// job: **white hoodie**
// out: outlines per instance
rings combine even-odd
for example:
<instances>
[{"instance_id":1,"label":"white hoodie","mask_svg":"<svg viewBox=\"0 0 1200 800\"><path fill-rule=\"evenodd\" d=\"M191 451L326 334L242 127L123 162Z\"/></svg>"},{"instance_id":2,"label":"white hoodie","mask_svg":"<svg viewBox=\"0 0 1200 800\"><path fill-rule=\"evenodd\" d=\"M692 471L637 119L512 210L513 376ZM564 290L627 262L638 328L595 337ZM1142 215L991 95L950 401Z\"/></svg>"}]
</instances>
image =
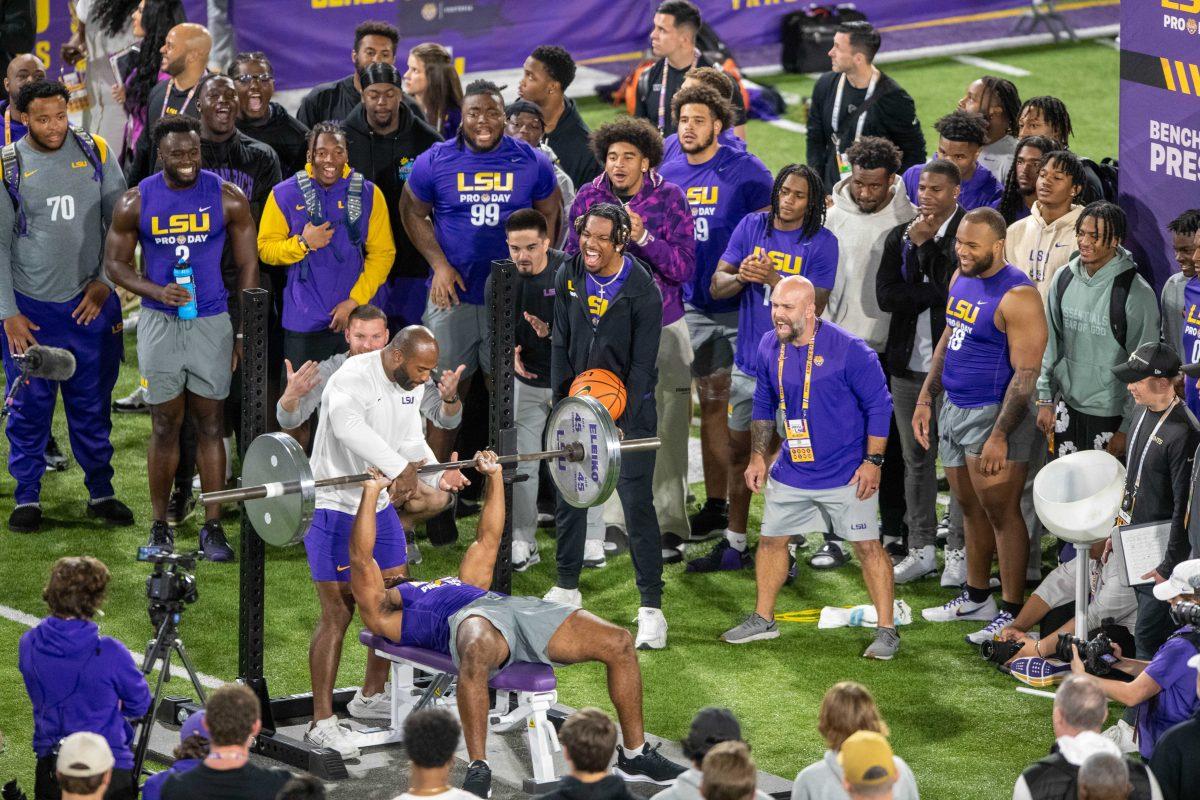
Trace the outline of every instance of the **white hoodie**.
<instances>
[{"instance_id":1,"label":"white hoodie","mask_svg":"<svg viewBox=\"0 0 1200 800\"><path fill-rule=\"evenodd\" d=\"M836 281L823 316L863 340L874 350L881 353L886 345L890 315L880 310L876 297L875 282L885 240L889 232L898 225L908 223L916 216L916 210L908 199L901 176L897 175L894 180L889 202L872 215L860 210L851 197L848 177L838 182L833 189L833 206L828 210L825 225L837 237L839 252Z\"/></svg>"},{"instance_id":2,"label":"white hoodie","mask_svg":"<svg viewBox=\"0 0 1200 800\"><path fill-rule=\"evenodd\" d=\"M1072 205L1067 213L1053 222L1046 224L1041 215L1040 203L1035 200L1029 216L1015 222L1008 227L1005 248L1007 261L1027 274L1037 287L1044 300L1048 294L1056 272L1068 262L1077 249L1075 224L1083 209L1081 205Z\"/></svg>"}]
</instances>

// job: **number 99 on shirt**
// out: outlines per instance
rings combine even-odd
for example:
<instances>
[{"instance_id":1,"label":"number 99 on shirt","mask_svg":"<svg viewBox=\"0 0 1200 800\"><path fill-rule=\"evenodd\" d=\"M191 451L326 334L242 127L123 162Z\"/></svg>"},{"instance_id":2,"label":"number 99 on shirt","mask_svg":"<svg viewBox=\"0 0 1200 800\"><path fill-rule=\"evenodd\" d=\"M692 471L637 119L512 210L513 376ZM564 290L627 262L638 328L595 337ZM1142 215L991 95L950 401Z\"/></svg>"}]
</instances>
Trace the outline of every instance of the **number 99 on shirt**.
<instances>
[{"instance_id":1,"label":"number 99 on shirt","mask_svg":"<svg viewBox=\"0 0 1200 800\"><path fill-rule=\"evenodd\" d=\"M470 218L471 224L478 227L487 226L495 226L499 224L500 209L498 203L478 203L470 205Z\"/></svg>"}]
</instances>

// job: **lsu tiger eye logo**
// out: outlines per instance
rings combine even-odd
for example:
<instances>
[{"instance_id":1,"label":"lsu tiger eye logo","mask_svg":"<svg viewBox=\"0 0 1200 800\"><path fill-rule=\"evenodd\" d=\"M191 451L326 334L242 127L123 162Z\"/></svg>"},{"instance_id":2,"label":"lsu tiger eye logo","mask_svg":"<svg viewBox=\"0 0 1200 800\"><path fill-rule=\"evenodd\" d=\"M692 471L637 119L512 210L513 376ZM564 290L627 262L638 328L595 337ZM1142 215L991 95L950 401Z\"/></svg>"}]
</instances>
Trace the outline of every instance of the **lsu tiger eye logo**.
<instances>
[{"instance_id":1,"label":"lsu tiger eye logo","mask_svg":"<svg viewBox=\"0 0 1200 800\"><path fill-rule=\"evenodd\" d=\"M513 190L513 172L478 172L471 175L459 172L457 176L457 189L461 192L506 192Z\"/></svg>"}]
</instances>

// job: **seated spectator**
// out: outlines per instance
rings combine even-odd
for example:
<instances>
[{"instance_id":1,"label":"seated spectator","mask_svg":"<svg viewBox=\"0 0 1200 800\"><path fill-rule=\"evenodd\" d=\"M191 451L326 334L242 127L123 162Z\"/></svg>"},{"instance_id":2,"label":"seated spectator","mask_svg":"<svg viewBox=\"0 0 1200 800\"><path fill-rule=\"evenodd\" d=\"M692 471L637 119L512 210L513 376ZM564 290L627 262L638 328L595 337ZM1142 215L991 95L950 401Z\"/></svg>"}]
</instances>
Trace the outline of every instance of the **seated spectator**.
<instances>
[{"instance_id":1,"label":"seated spectator","mask_svg":"<svg viewBox=\"0 0 1200 800\"><path fill-rule=\"evenodd\" d=\"M215 797L224 800L273 800L292 776L286 769L259 766L249 761L249 749L253 739L262 728L259 699L249 687L239 684L226 684L209 695L206 706L204 724L210 736L210 751L201 764L186 772L171 775L162 786L161 800L208 800Z\"/></svg>"},{"instance_id":2,"label":"seated spectator","mask_svg":"<svg viewBox=\"0 0 1200 800\"><path fill-rule=\"evenodd\" d=\"M285 784L274 800L325 800L326 794L323 782L314 776L307 774L301 774L292 778Z\"/></svg>"},{"instance_id":3,"label":"seated spectator","mask_svg":"<svg viewBox=\"0 0 1200 800\"><path fill-rule=\"evenodd\" d=\"M1027 768L1018 779L1013 789L1013 800L1032 800L1036 798L1067 798L1075 796L1077 778L1080 768L1089 757L1098 754L1120 755L1120 750L1112 740L1099 733L1108 713L1107 700L1098 680L1088 675L1073 675L1064 681L1055 694L1052 723L1056 739L1049 755ZM1132 797L1138 800L1148 800L1161 797L1154 777L1145 765L1130 760L1127 778L1133 786Z\"/></svg>"},{"instance_id":4,"label":"seated spectator","mask_svg":"<svg viewBox=\"0 0 1200 800\"><path fill-rule=\"evenodd\" d=\"M897 768L898 759L894 755L886 737L879 733L868 731L859 731L847 738L838 754L838 763L843 771L842 786L850 800L865 798L892 800L896 795L896 786L900 778Z\"/></svg>"},{"instance_id":5,"label":"seated spectator","mask_svg":"<svg viewBox=\"0 0 1200 800\"><path fill-rule=\"evenodd\" d=\"M86 732L78 732L66 737L61 744L55 766L55 778L63 798L69 800L98 799L105 797L113 776L114 758L106 740L97 734Z\"/></svg>"},{"instance_id":6,"label":"seated spectator","mask_svg":"<svg viewBox=\"0 0 1200 800\"><path fill-rule=\"evenodd\" d=\"M449 776L461 736L461 726L453 714L444 709L433 708L421 710L410 714L405 720L403 727L403 741L405 750L410 762L410 785L406 792L398 796L395 800L479 800L475 795L462 789L451 786ZM468 782L472 770L468 767Z\"/></svg>"},{"instance_id":7,"label":"seated spectator","mask_svg":"<svg viewBox=\"0 0 1200 800\"><path fill-rule=\"evenodd\" d=\"M729 709L709 707L699 711L693 719L689 732L682 742L683 753L691 760L691 767L677 778L674 784L655 795L656 800L701 800L702 763L706 755L714 746L723 742L739 742L743 741L739 722ZM769 796L761 791L755 791L755 800L769 800Z\"/></svg>"},{"instance_id":8,"label":"seated spectator","mask_svg":"<svg viewBox=\"0 0 1200 800\"><path fill-rule=\"evenodd\" d=\"M134 799L136 791L133 773L133 730L130 723L144 716L151 705L151 693L129 650L119 640L100 636L94 618L105 600L111 574L105 564L92 557L62 557L55 562L42 596L51 614L20 638L18 662L31 701L34 721L33 748L37 757L35 792L36 800L57 800L60 794L54 780L56 747L69 734L86 731L102 735L111 751L112 771L105 796L114 800Z\"/></svg>"},{"instance_id":9,"label":"seated spectator","mask_svg":"<svg viewBox=\"0 0 1200 800\"><path fill-rule=\"evenodd\" d=\"M1160 737L1150 762L1150 768L1161 789L1164 800L1183 800L1191 794L1185 787L1200 786L1200 760L1194 757L1200 751L1200 709L1196 710L1191 718L1174 726ZM1197 689L1200 694L1200 655L1195 655L1187 660L1187 666L1197 671Z\"/></svg>"},{"instance_id":10,"label":"seated spectator","mask_svg":"<svg viewBox=\"0 0 1200 800\"><path fill-rule=\"evenodd\" d=\"M848 796L843 784L845 773L839 758L840 750L851 735L861 731L874 732L885 738L889 732L868 689L857 682L845 681L834 685L825 693L819 712L818 731L824 739L828 748L822 760L808 766L797 775L790 800L845 800ZM898 776L893 790L896 800L907 800L919 797L913 772L901 758L895 757L894 776Z\"/></svg>"},{"instance_id":11,"label":"seated spectator","mask_svg":"<svg viewBox=\"0 0 1200 800\"><path fill-rule=\"evenodd\" d=\"M175 759L170 768L150 776L143 784L141 794L143 800L160 800L162 787L166 780L173 775L189 771L198 765L209 754L209 743L208 734L203 723L205 712L201 711L188 717L180 730L180 744L175 749L173 753Z\"/></svg>"},{"instance_id":12,"label":"seated spectator","mask_svg":"<svg viewBox=\"0 0 1200 800\"><path fill-rule=\"evenodd\" d=\"M621 773L614 774L608 767L617 743L617 729L612 720L598 708L584 708L571 715L563 724L558 733L564 756L569 768L569 774L562 777L556 790L543 796L540 800L611 800L633 800Z\"/></svg>"},{"instance_id":13,"label":"seated spectator","mask_svg":"<svg viewBox=\"0 0 1200 800\"><path fill-rule=\"evenodd\" d=\"M1127 762L1119 756L1107 753L1098 753L1089 757L1080 768L1078 776L1078 800L1128 800L1132 789L1129 779L1129 767Z\"/></svg>"},{"instance_id":14,"label":"seated spectator","mask_svg":"<svg viewBox=\"0 0 1200 800\"><path fill-rule=\"evenodd\" d=\"M703 800L750 800L759 794L756 788L757 772L755 763L751 757L749 747L741 741L724 741L711 748L702 761L702 779L700 789Z\"/></svg>"}]
</instances>

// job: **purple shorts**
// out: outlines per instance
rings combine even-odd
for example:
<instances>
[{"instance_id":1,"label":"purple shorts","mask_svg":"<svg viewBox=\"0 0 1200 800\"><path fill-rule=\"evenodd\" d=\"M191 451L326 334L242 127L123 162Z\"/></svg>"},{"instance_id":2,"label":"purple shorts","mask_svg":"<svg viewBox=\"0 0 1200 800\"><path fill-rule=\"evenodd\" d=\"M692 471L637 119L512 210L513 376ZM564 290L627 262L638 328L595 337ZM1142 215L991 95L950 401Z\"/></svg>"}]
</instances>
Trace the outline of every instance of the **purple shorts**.
<instances>
[{"instance_id":1,"label":"purple shorts","mask_svg":"<svg viewBox=\"0 0 1200 800\"><path fill-rule=\"evenodd\" d=\"M349 581L350 560L349 547L354 515L329 509L316 509L311 526L304 539L304 543L311 574L314 581L321 582L331 581L344 582ZM381 570L387 570L407 563L406 536L395 508L390 505L376 513L376 539L373 555Z\"/></svg>"}]
</instances>

